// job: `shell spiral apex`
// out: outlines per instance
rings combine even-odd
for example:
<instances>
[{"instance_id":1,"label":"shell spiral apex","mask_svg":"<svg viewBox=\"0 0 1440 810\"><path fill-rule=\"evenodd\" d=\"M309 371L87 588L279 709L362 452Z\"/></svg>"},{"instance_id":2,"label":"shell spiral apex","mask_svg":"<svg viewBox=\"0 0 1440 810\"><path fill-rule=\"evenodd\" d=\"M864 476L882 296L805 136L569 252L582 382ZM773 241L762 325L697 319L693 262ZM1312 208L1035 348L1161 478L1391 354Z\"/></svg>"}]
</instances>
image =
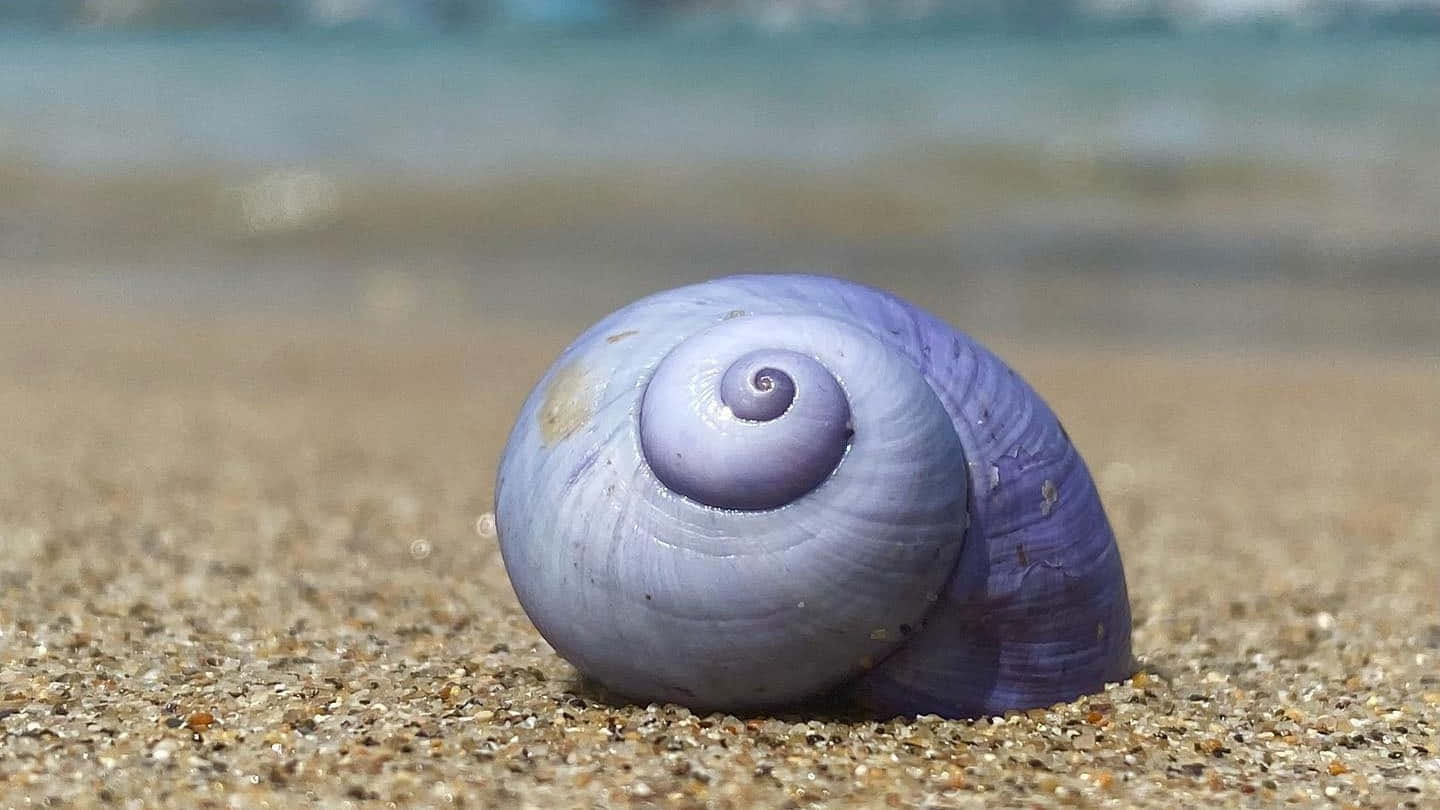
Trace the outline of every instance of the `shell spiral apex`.
<instances>
[{"instance_id":1,"label":"shell spiral apex","mask_svg":"<svg viewBox=\"0 0 1440 810\"><path fill-rule=\"evenodd\" d=\"M628 697L732 711L770 707L846 690L878 713L976 716L1067 701L1131 674L1129 603L1119 551L1090 474L1056 417L1033 390L990 351L924 311L883 291L828 277L771 275L723 278L646 297L598 322L566 349L529 396L511 434L496 478L496 517L503 560L521 605L547 641L582 672Z\"/></svg>"}]
</instances>

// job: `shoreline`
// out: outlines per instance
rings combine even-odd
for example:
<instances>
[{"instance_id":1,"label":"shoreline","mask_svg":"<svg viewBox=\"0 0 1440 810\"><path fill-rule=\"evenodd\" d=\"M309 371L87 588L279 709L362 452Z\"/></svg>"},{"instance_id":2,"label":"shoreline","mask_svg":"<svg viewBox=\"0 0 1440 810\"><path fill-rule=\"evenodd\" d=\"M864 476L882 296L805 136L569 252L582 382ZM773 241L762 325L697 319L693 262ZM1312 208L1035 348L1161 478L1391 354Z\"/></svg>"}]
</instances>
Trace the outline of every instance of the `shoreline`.
<instances>
[{"instance_id":1,"label":"shoreline","mask_svg":"<svg viewBox=\"0 0 1440 810\"><path fill-rule=\"evenodd\" d=\"M26 312L45 312L76 321L78 313L123 325L155 317L188 328L239 331L260 323L299 334L377 334L441 340L463 334L536 334L572 337L607 313L650 292L723 275L756 271L756 265L688 262L674 265L593 256L524 257L478 256L465 261L439 257L371 256L351 264L333 258L319 266L294 253L283 258L194 255L187 264L166 259L152 264L0 261L0 291L22 323ZM1434 363L1440 340L1440 283L1362 283L1354 279L1246 279L1158 275L1150 272L1061 272L1033 268L940 270L921 266L898 271L878 260L828 271L908 297L983 342L1122 352L1142 349L1161 353L1305 357L1307 353ZM792 263L789 272L825 272L829 267ZM757 266L787 268L785 262L768 261Z\"/></svg>"}]
</instances>

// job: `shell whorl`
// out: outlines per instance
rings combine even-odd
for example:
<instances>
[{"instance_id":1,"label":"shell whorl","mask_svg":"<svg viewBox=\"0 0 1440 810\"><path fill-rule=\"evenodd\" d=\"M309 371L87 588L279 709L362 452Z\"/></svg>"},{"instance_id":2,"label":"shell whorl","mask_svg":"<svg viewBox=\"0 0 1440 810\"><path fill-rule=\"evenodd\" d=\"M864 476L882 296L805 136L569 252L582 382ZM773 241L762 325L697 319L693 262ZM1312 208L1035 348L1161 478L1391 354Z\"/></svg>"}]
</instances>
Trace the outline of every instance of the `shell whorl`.
<instances>
[{"instance_id":1,"label":"shell whorl","mask_svg":"<svg viewBox=\"0 0 1440 810\"><path fill-rule=\"evenodd\" d=\"M647 386L640 413L640 439L645 458L658 478L671 490L711 507L746 510L772 509L787 504L815 488L831 474L847 450L852 432L849 402L838 381L822 363L801 351L747 348L766 325L735 318L684 341L662 360Z\"/></svg>"},{"instance_id":2,"label":"shell whorl","mask_svg":"<svg viewBox=\"0 0 1440 810\"><path fill-rule=\"evenodd\" d=\"M603 320L571 345L533 391L511 435L497 478L496 505L502 554L520 603L547 641L583 672L627 696L731 711L794 702L846 685L878 710L962 715L1048 704L1092 690L1130 666L1128 601L1113 539L1088 474L1050 410L1013 372L968 338L894 296L839 280L806 276L749 276L722 279L645 298Z\"/></svg>"},{"instance_id":3,"label":"shell whorl","mask_svg":"<svg viewBox=\"0 0 1440 810\"><path fill-rule=\"evenodd\" d=\"M743 357L731 365L722 375L719 389L721 402L729 408L738 419L754 422L771 421L785 414L795 401L796 385L794 376L782 367L796 362L803 367L822 367L802 355L787 352L779 353L757 351ZM848 404L844 403L843 396L836 396L827 423L848 420ZM833 391L839 388L832 377L825 385Z\"/></svg>"}]
</instances>

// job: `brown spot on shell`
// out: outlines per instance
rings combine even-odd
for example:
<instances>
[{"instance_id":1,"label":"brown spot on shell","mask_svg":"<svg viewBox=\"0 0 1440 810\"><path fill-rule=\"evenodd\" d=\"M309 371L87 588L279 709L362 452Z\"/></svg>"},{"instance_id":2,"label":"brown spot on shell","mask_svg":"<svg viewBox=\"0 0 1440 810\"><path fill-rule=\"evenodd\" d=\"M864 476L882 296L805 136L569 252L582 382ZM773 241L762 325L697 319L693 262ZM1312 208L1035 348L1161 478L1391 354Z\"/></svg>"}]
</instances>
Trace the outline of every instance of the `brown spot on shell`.
<instances>
[{"instance_id":1,"label":"brown spot on shell","mask_svg":"<svg viewBox=\"0 0 1440 810\"><path fill-rule=\"evenodd\" d=\"M543 446L551 446L568 437L585 425L591 414L591 402L583 368L576 364L572 364L560 370L550 382L544 402L537 416Z\"/></svg>"},{"instance_id":2,"label":"brown spot on shell","mask_svg":"<svg viewBox=\"0 0 1440 810\"><path fill-rule=\"evenodd\" d=\"M733 309L724 314L723 320L727 320L746 315L746 311L739 309Z\"/></svg>"},{"instance_id":3,"label":"brown spot on shell","mask_svg":"<svg viewBox=\"0 0 1440 810\"><path fill-rule=\"evenodd\" d=\"M609 344L613 344L623 340L636 334L638 334L638 330L628 330L607 336L605 340Z\"/></svg>"}]
</instances>

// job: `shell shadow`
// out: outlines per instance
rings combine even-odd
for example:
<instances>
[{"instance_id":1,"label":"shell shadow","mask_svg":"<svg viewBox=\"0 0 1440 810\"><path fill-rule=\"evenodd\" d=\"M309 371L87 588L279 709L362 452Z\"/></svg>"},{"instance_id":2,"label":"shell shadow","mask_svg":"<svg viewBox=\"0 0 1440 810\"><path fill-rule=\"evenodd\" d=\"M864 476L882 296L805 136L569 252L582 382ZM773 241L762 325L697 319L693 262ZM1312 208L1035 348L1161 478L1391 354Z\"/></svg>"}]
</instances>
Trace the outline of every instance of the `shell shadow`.
<instances>
[{"instance_id":1,"label":"shell shadow","mask_svg":"<svg viewBox=\"0 0 1440 810\"><path fill-rule=\"evenodd\" d=\"M741 720L772 719L790 723L816 721L831 723L851 724L894 719L892 715L883 716L864 704L846 688L842 687L832 692L797 703L789 703L773 707L738 711L698 708L676 704L659 704L680 706L700 717L713 715L732 716ZM593 680L577 674L565 683L565 693L590 703L620 710L645 709L654 702L636 700L616 692Z\"/></svg>"}]
</instances>

